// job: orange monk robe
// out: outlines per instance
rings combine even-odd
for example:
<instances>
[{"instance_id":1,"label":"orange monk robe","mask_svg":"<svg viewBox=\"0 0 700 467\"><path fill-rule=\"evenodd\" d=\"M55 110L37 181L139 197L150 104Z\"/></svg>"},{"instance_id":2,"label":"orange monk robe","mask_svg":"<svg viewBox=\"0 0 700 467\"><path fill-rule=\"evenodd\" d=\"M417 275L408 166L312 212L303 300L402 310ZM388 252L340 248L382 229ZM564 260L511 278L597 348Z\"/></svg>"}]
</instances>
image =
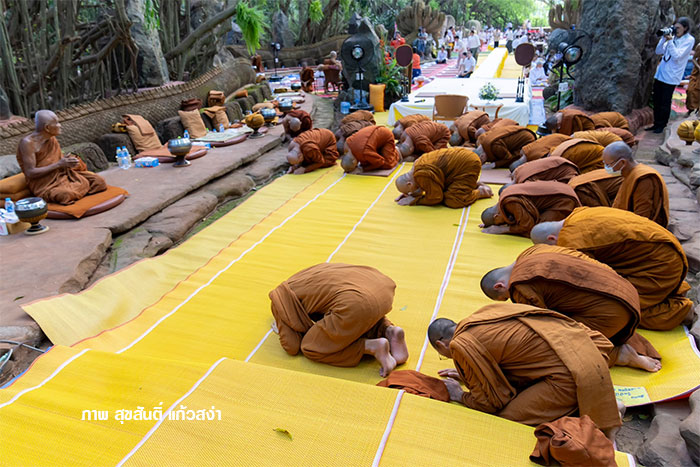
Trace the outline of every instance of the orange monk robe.
<instances>
[{"instance_id":1,"label":"orange monk robe","mask_svg":"<svg viewBox=\"0 0 700 467\"><path fill-rule=\"evenodd\" d=\"M441 123L430 121L425 121L414 124L404 131L404 135L410 137L414 146L414 154L420 155L424 153L446 148L448 144L451 135L448 127Z\"/></svg>"},{"instance_id":2,"label":"orange monk robe","mask_svg":"<svg viewBox=\"0 0 700 467\"><path fill-rule=\"evenodd\" d=\"M514 183L522 183L528 181L549 180L564 183L568 183L571 179L579 174L578 168L575 164L568 160L560 157L552 156L525 163L515 169L513 173L513 179Z\"/></svg>"},{"instance_id":3,"label":"orange monk robe","mask_svg":"<svg viewBox=\"0 0 700 467\"><path fill-rule=\"evenodd\" d=\"M300 134L313 128L313 122L311 117L309 113L303 110L299 109L295 109L285 114L291 118L297 118L301 121L300 129L295 132L291 130L289 126L289 122L285 119L283 119L283 126L285 131L292 139L300 135Z\"/></svg>"},{"instance_id":4,"label":"orange monk robe","mask_svg":"<svg viewBox=\"0 0 700 467\"><path fill-rule=\"evenodd\" d=\"M596 142L597 143L604 147L614 142L623 141L621 137L612 132L601 129L596 130L575 132L571 137L578 139L583 139Z\"/></svg>"},{"instance_id":5,"label":"orange monk robe","mask_svg":"<svg viewBox=\"0 0 700 467\"><path fill-rule=\"evenodd\" d=\"M682 247L674 235L654 222L630 212L614 208L600 207L582 207L574 210L566 219L558 237L557 245L579 250L608 265L634 285L639 295L642 316L640 327L656 330L669 330L681 324L692 307L692 301L682 295L690 288L684 280L688 269L688 262Z\"/></svg>"},{"instance_id":6,"label":"orange monk robe","mask_svg":"<svg viewBox=\"0 0 700 467\"><path fill-rule=\"evenodd\" d=\"M658 223L663 227L667 227L669 219L669 198L666 185L662 177L655 169L639 162L633 170L624 177L621 185L612 205L612 207L629 211Z\"/></svg>"},{"instance_id":7,"label":"orange monk robe","mask_svg":"<svg viewBox=\"0 0 700 467\"><path fill-rule=\"evenodd\" d=\"M693 111L700 108L700 69L694 65L690 76L687 90L686 107L688 111ZM696 61L700 61L700 45L697 45L694 52L694 57Z\"/></svg>"},{"instance_id":8,"label":"orange monk robe","mask_svg":"<svg viewBox=\"0 0 700 467\"><path fill-rule=\"evenodd\" d=\"M347 139L346 143L364 171L391 169L397 165L400 159L400 155L397 149L392 131L388 128L383 126L369 126L361 129Z\"/></svg>"},{"instance_id":9,"label":"orange monk robe","mask_svg":"<svg viewBox=\"0 0 700 467\"><path fill-rule=\"evenodd\" d=\"M464 144L472 144L476 143L476 136L475 134L477 130L490 122L490 119L487 113L482 111L474 110L467 113L457 118L453 123L456 130L464 140Z\"/></svg>"},{"instance_id":10,"label":"orange monk robe","mask_svg":"<svg viewBox=\"0 0 700 467\"><path fill-rule=\"evenodd\" d=\"M588 415L603 430L621 425L606 359L613 346L604 336L563 315L553 311L520 304L497 303L485 306L458 324L449 346L456 368L469 391L463 393L462 402L468 407L524 424L535 425L554 420L578 410L581 415Z\"/></svg>"},{"instance_id":11,"label":"orange monk robe","mask_svg":"<svg viewBox=\"0 0 700 467\"><path fill-rule=\"evenodd\" d=\"M612 127L621 128L629 131L630 128L627 119L621 114L617 112L611 111L606 112L601 112L591 115L590 117L593 121L596 129L599 128Z\"/></svg>"},{"instance_id":12,"label":"orange monk robe","mask_svg":"<svg viewBox=\"0 0 700 467\"><path fill-rule=\"evenodd\" d=\"M357 120L355 121L351 121L345 124L341 124L339 128L341 136L346 139L365 127L373 126L371 122L363 120Z\"/></svg>"},{"instance_id":13,"label":"orange monk robe","mask_svg":"<svg viewBox=\"0 0 700 467\"><path fill-rule=\"evenodd\" d=\"M467 148L456 147L442 149L426 153L414 163L413 172L413 177L417 185L423 190L423 194L419 196L415 204L422 205L434 205L442 203L451 208L462 208L473 204L479 197L477 186L481 168L481 162L478 156Z\"/></svg>"},{"instance_id":14,"label":"orange monk robe","mask_svg":"<svg viewBox=\"0 0 700 467\"><path fill-rule=\"evenodd\" d=\"M604 147L594 142L582 139L571 139L561 144L551 151L550 155L562 157L571 161L578 166L581 175L593 170L602 169L604 165L602 158Z\"/></svg>"},{"instance_id":15,"label":"orange monk robe","mask_svg":"<svg viewBox=\"0 0 700 467\"><path fill-rule=\"evenodd\" d=\"M351 113L346 116L341 120L341 125L355 120L364 120L369 122L373 125L377 124L376 123L373 113L369 111L365 110L358 110Z\"/></svg>"},{"instance_id":16,"label":"orange monk robe","mask_svg":"<svg viewBox=\"0 0 700 467\"><path fill-rule=\"evenodd\" d=\"M303 91L309 93L313 91L314 75L314 70L309 67L303 67L300 73L300 79Z\"/></svg>"},{"instance_id":17,"label":"orange monk robe","mask_svg":"<svg viewBox=\"0 0 700 467\"><path fill-rule=\"evenodd\" d=\"M593 130L595 129L595 125L592 119L585 113L581 111L573 109L564 109L559 112L563 114L558 132L567 135L571 135L575 132L580 131Z\"/></svg>"},{"instance_id":18,"label":"orange monk robe","mask_svg":"<svg viewBox=\"0 0 700 467\"><path fill-rule=\"evenodd\" d=\"M528 161L533 161L548 156L550 151L571 138L569 136L557 133L546 135L522 147L521 151L524 153Z\"/></svg>"},{"instance_id":19,"label":"orange monk robe","mask_svg":"<svg viewBox=\"0 0 700 467\"><path fill-rule=\"evenodd\" d=\"M299 145L303 159L301 165L309 171L334 165L339 156L336 145L336 141L335 137L331 131L326 129L314 129L304 132L293 140Z\"/></svg>"},{"instance_id":20,"label":"orange monk robe","mask_svg":"<svg viewBox=\"0 0 700 467\"><path fill-rule=\"evenodd\" d=\"M630 131L620 128L608 127L597 129L600 131L607 131L612 133L620 137L628 146L633 147L637 142L635 137Z\"/></svg>"},{"instance_id":21,"label":"orange monk robe","mask_svg":"<svg viewBox=\"0 0 700 467\"><path fill-rule=\"evenodd\" d=\"M81 159L77 168L58 168L43 176L31 178L26 177L26 182L32 195L43 198L48 203L53 203L65 205L70 205L86 196L105 191L107 187L105 180L100 176L87 170L85 163ZM35 155L35 168L45 167L58 162L63 158L59 142L55 137L50 137ZM23 171L22 157L18 153L17 160Z\"/></svg>"},{"instance_id":22,"label":"orange monk robe","mask_svg":"<svg viewBox=\"0 0 700 467\"><path fill-rule=\"evenodd\" d=\"M495 119L485 124L481 127L487 132L496 128L504 126L519 126L518 122L514 120L506 118L495 118Z\"/></svg>"},{"instance_id":23,"label":"orange monk robe","mask_svg":"<svg viewBox=\"0 0 700 467\"><path fill-rule=\"evenodd\" d=\"M521 157L520 152L523 147L535 141L536 137L535 133L527 128L514 125L499 126L481 135L478 140L478 144L482 146L488 162L494 162L496 167L507 167L516 160Z\"/></svg>"},{"instance_id":24,"label":"orange monk robe","mask_svg":"<svg viewBox=\"0 0 700 467\"><path fill-rule=\"evenodd\" d=\"M396 122L395 127L400 125L404 130L417 123L425 121L430 121L430 118L424 115L420 114L411 114L400 119Z\"/></svg>"},{"instance_id":25,"label":"orange monk robe","mask_svg":"<svg viewBox=\"0 0 700 467\"><path fill-rule=\"evenodd\" d=\"M297 273L270 292L271 308L279 333L280 344L289 355L296 355L301 351L308 359L341 367L357 366L364 354L365 340L382 337L386 328L392 324L385 316L391 310L395 288L395 282L374 268L340 263L323 263L308 268Z\"/></svg>"},{"instance_id":26,"label":"orange monk robe","mask_svg":"<svg viewBox=\"0 0 700 467\"><path fill-rule=\"evenodd\" d=\"M568 183L574 190L583 206L594 207L602 206L607 207L611 207L614 200L622 183L622 176L608 174L604 169L597 169L571 179Z\"/></svg>"},{"instance_id":27,"label":"orange monk robe","mask_svg":"<svg viewBox=\"0 0 700 467\"><path fill-rule=\"evenodd\" d=\"M564 183L552 181L534 181L510 185L502 191L498 204L498 212L494 224L499 225L510 225L510 234L516 234L528 237L531 230L537 223L549 221L557 221L566 218L580 203L573 189Z\"/></svg>"}]
</instances>

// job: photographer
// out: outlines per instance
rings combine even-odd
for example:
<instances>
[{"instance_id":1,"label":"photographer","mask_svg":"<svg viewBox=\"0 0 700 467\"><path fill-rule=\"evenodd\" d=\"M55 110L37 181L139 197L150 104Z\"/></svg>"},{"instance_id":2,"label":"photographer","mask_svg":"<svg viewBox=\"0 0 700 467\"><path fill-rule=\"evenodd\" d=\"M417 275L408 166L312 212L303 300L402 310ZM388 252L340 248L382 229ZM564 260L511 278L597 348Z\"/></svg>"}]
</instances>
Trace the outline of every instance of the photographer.
<instances>
[{"instance_id":1,"label":"photographer","mask_svg":"<svg viewBox=\"0 0 700 467\"><path fill-rule=\"evenodd\" d=\"M694 37L688 33L692 30L691 20L686 17L680 17L672 28L660 31L662 35L656 48L656 54L663 56L656 70L653 88L654 120L654 125L646 130L656 133L661 133L666 126L670 115L673 92L681 82L686 64L695 42ZM676 33L673 35L671 30Z\"/></svg>"}]
</instances>

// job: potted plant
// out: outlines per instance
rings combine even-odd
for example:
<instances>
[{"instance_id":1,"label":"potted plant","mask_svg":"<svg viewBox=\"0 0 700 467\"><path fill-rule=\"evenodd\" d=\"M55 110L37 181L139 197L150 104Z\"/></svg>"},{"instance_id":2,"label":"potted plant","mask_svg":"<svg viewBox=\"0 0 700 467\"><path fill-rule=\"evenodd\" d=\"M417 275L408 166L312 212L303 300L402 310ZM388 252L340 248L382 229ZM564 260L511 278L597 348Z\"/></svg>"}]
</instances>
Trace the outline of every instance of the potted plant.
<instances>
[{"instance_id":1,"label":"potted plant","mask_svg":"<svg viewBox=\"0 0 700 467\"><path fill-rule=\"evenodd\" d=\"M479 92L479 98L485 101L496 101L499 97L499 92L497 88L490 82L489 82L481 88Z\"/></svg>"},{"instance_id":2,"label":"potted plant","mask_svg":"<svg viewBox=\"0 0 700 467\"><path fill-rule=\"evenodd\" d=\"M389 106L394 102L398 101L401 97L402 90L401 85L401 81L404 71L402 67L398 66L395 59L393 59L387 64L382 60L379 67L379 73L376 79L376 84L385 84L385 107Z\"/></svg>"}]
</instances>

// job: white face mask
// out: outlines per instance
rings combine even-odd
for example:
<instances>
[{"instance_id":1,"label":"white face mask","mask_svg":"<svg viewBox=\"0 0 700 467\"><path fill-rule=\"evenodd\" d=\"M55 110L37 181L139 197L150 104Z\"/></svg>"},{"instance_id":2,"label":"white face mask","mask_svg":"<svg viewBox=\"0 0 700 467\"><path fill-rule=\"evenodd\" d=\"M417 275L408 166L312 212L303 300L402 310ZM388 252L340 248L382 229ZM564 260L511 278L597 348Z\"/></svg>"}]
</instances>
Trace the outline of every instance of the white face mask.
<instances>
[{"instance_id":1,"label":"white face mask","mask_svg":"<svg viewBox=\"0 0 700 467\"><path fill-rule=\"evenodd\" d=\"M604 168L607 173L611 175L618 176L622 175L621 174L621 170L615 170L614 168L620 160L618 160L611 166L604 164Z\"/></svg>"}]
</instances>

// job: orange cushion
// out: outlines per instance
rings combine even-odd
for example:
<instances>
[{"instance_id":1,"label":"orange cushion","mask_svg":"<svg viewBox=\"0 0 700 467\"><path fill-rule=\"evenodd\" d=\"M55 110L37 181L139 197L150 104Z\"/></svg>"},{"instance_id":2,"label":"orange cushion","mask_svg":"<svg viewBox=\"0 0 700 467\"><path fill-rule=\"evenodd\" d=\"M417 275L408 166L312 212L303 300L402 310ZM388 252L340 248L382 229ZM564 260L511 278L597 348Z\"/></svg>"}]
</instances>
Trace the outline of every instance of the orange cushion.
<instances>
[{"instance_id":1,"label":"orange cushion","mask_svg":"<svg viewBox=\"0 0 700 467\"><path fill-rule=\"evenodd\" d=\"M187 130L189 132L190 138L199 138L205 136L207 133L207 129L198 110L188 111L179 110L178 113L181 119L183 125Z\"/></svg>"},{"instance_id":2,"label":"orange cushion","mask_svg":"<svg viewBox=\"0 0 700 467\"><path fill-rule=\"evenodd\" d=\"M22 192L28 189L25 176L23 173L20 173L0 180L0 193L3 194L2 199L4 200L5 197L9 197L14 199L11 195Z\"/></svg>"},{"instance_id":3,"label":"orange cushion","mask_svg":"<svg viewBox=\"0 0 700 467\"><path fill-rule=\"evenodd\" d=\"M50 212L54 212L63 213L73 218L81 218L91 209L121 195L122 196L128 196L128 192L121 188L108 185L106 190L102 192L87 196L75 202L74 204L65 206L59 204L49 203L48 208ZM62 218L60 217L48 216L54 218Z\"/></svg>"}]
</instances>

